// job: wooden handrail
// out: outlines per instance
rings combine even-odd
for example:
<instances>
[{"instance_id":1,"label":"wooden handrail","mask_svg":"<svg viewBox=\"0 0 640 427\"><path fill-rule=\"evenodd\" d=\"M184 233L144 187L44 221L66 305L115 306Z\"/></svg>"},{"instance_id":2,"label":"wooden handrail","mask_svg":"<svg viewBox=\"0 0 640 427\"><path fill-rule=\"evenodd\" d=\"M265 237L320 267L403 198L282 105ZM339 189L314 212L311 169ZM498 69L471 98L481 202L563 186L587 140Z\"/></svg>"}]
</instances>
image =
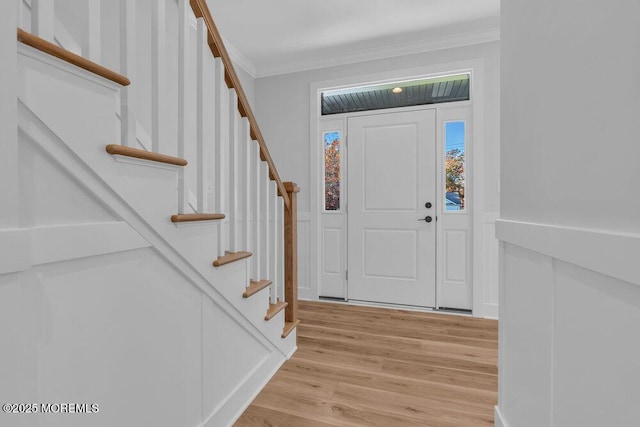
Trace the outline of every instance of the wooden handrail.
<instances>
[{"instance_id":1,"label":"wooden handrail","mask_svg":"<svg viewBox=\"0 0 640 427\"><path fill-rule=\"evenodd\" d=\"M22 43L74 65L114 82L123 86L127 86L131 83L128 78L116 72L76 54L71 52L20 28L17 28L17 40Z\"/></svg>"},{"instance_id":2,"label":"wooden handrail","mask_svg":"<svg viewBox=\"0 0 640 427\"><path fill-rule=\"evenodd\" d=\"M235 88L238 98L238 109L241 115L248 118L250 125L251 138L257 141L260 147L260 155L262 160L267 162L269 169L269 177L276 182L279 194L283 199L285 208L289 209L290 199L288 195L270 154L244 91L240 83L240 80L234 68L233 64L224 44L221 36L214 22L206 1L207 0L190 0L190 4L197 18L203 18L208 30L208 44L214 56L222 59L225 69L225 80L229 88Z\"/></svg>"}]
</instances>

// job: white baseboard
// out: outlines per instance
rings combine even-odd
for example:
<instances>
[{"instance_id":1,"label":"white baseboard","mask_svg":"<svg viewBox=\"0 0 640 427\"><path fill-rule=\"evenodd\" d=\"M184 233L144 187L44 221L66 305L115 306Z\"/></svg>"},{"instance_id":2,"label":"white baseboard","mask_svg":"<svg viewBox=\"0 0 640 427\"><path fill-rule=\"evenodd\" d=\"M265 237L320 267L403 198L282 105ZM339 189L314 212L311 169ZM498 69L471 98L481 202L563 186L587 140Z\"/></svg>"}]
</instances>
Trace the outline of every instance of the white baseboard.
<instances>
[{"instance_id":1,"label":"white baseboard","mask_svg":"<svg viewBox=\"0 0 640 427\"><path fill-rule=\"evenodd\" d=\"M508 426L505 420L498 407L499 406L495 406L494 409L494 426L497 427L508 427Z\"/></svg>"},{"instance_id":2,"label":"white baseboard","mask_svg":"<svg viewBox=\"0 0 640 427\"><path fill-rule=\"evenodd\" d=\"M489 303L485 303L484 305L483 312L483 317L489 319L496 319L496 321L499 317L499 311L498 304Z\"/></svg>"},{"instance_id":3,"label":"white baseboard","mask_svg":"<svg viewBox=\"0 0 640 427\"><path fill-rule=\"evenodd\" d=\"M286 359L276 352L274 352L259 365L253 371L245 380L229 397L225 402L212 413L202 425L203 427L232 426L280 368Z\"/></svg>"}]
</instances>

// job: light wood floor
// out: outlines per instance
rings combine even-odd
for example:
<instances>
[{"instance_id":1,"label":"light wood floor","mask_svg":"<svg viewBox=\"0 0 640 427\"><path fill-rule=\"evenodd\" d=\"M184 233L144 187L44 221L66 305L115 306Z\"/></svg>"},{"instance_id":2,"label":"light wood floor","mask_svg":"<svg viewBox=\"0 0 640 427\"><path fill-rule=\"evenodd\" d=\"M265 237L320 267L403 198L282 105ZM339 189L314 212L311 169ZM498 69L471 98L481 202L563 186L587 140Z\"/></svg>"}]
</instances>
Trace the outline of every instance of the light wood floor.
<instances>
[{"instance_id":1,"label":"light wood floor","mask_svg":"<svg viewBox=\"0 0 640 427\"><path fill-rule=\"evenodd\" d=\"M497 321L447 315L326 303L300 301L301 323L298 328L298 351L283 366L236 423L235 427L256 426L291 427L326 426L381 426L386 427L421 426L493 426L493 409L497 399Z\"/></svg>"}]
</instances>

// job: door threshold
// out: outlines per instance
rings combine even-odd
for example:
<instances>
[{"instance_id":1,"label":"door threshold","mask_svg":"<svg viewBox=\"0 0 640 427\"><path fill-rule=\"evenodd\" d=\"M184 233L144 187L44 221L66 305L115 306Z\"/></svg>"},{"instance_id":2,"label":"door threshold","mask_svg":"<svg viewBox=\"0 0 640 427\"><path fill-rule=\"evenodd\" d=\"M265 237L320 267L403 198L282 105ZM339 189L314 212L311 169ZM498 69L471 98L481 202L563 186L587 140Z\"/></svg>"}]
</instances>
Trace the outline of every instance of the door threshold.
<instances>
[{"instance_id":1,"label":"door threshold","mask_svg":"<svg viewBox=\"0 0 640 427\"><path fill-rule=\"evenodd\" d=\"M339 304L359 306L368 307L381 308L401 310L419 312L441 314L466 317L473 317L471 310L447 308L437 308L397 304L356 300L346 300L342 298L330 297L320 297L317 299L321 302L327 302Z\"/></svg>"}]
</instances>

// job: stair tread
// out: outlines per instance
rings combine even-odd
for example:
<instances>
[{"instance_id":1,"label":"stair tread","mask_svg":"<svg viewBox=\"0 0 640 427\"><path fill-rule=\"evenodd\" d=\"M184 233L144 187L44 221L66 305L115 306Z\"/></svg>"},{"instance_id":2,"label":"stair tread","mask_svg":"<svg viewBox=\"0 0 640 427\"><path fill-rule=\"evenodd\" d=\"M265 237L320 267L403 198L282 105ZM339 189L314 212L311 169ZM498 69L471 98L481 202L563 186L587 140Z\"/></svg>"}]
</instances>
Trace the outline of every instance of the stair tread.
<instances>
[{"instance_id":1,"label":"stair tread","mask_svg":"<svg viewBox=\"0 0 640 427\"><path fill-rule=\"evenodd\" d=\"M110 144L106 146L106 151L110 154L115 155L119 155L152 161L180 166L186 166L188 162L184 159L162 154L116 144Z\"/></svg>"},{"instance_id":2,"label":"stair tread","mask_svg":"<svg viewBox=\"0 0 640 427\"><path fill-rule=\"evenodd\" d=\"M266 288L272 284L272 281L264 279L265 280L255 281L250 281L249 285L243 294L243 298L249 298L249 297Z\"/></svg>"},{"instance_id":3,"label":"stair tread","mask_svg":"<svg viewBox=\"0 0 640 427\"><path fill-rule=\"evenodd\" d=\"M284 326L282 335L281 336L282 338L286 338L298 325L300 322L300 320L297 320L293 322L285 322L285 326Z\"/></svg>"},{"instance_id":4,"label":"stair tread","mask_svg":"<svg viewBox=\"0 0 640 427\"><path fill-rule=\"evenodd\" d=\"M215 260L213 262L213 266L216 267L222 266L252 256L252 252L241 251L236 252L226 252L224 256L220 256Z\"/></svg>"},{"instance_id":5,"label":"stair tread","mask_svg":"<svg viewBox=\"0 0 640 427\"><path fill-rule=\"evenodd\" d=\"M171 221L174 223L201 221L220 220L225 218L225 215L220 213L193 213L189 214L176 214L171 216Z\"/></svg>"},{"instance_id":6,"label":"stair tread","mask_svg":"<svg viewBox=\"0 0 640 427\"><path fill-rule=\"evenodd\" d=\"M53 56L64 61L119 84L122 86L127 86L131 83L128 78L112 70L74 53L67 50L22 29L18 27L17 32L17 40L22 43L30 46L40 51Z\"/></svg>"},{"instance_id":7,"label":"stair tread","mask_svg":"<svg viewBox=\"0 0 640 427\"><path fill-rule=\"evenodd\" d=\"M284 301L278 301L277 303L273 304L269 304L269 308L265 316L266 321L270 320L274 317L287 306L288 306L288 303Z\"/></svg>"}]
</instances>

